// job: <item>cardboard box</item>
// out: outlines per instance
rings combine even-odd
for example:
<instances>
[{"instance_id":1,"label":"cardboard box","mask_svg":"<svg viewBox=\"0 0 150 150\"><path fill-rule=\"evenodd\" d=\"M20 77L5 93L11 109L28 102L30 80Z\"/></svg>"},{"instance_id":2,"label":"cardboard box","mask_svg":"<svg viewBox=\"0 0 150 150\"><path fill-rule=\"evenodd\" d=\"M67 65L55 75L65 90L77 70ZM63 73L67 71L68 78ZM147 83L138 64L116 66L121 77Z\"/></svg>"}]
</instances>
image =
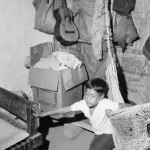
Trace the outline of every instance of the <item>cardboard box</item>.
<instances>
[{"instance_id":1,"label":"cardboard box","mask_svg":"<svg viewBox=\"0 0 150 150\"><path fill-rule=\"evenodd\" d=\"M33 91L33 97L34 101L39 102L43 111L47 111L56 108L58 108L70 105L77 101L81 100L83 95L83 83L88 80L87 72L85 67L84 65L79 69L73 70L75 69L68 69L60 71L56 71L47 69L42 69L33 67L32 65L36 64L35 60L39 61L39 58L36 57L42 57L41 48L41 44L40 46L40 56L36 51L38 50L37 46L31 48L31 53L32 57L31 64L32 64L29 71L29 77L28 82L31 87ZM45 49L43 50L44 54L50 54L44 51L48 51L50 49ZM35 59L33 59L34 57L35 55Z\"/></svg>"},{"instance_id":2,"label":"cardboard box","mask_svg":"<svg viewBox=\"0 0 150 150\"><path fill-rule=\"evenodd\" d=\"M83 91L82 87L82 83L86 81L87 79L87 77L84 66L82 66L80 70L73 70L69 69L61 71L55 71L43 69L40 69L31 67L29 71L29 85L32 87L33 91L33 99L41 104L41 108L43 111L47 111L51 109L52 108L58 108L70 105L75 102L81 100L83 95L82 96ZM69 78L70 75L71 78ZM80 73L80 77L79 75Z\"/></svg>"}]
</instances>

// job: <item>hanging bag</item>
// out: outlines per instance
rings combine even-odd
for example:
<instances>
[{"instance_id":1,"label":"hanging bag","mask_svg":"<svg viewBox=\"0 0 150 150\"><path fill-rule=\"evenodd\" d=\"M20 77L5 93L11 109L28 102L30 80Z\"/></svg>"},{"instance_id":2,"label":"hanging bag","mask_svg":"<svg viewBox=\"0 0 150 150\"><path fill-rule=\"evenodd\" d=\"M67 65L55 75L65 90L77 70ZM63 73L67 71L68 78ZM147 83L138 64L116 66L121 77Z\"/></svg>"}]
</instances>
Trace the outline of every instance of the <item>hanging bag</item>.
<instances>
[{"instance_id":1,"label":"hanging bag","mask_svg":"<svg viewBox=\"0 0 150 150\"><path fill-rule=\"evenodd\" d=\"M130 46L134 43L133 42L139 39L139 37L136 29L131 15L127 15L129 16L118 16L121 17L118 22L118 24L116 20L115 22L113 36L113 40L115 44L121 47L122 47L123 51L124 52L126 48L127 45L131 45ZM117 18L117 15L116 16Z\"/></svg>"},{"instance_id":2,"label":"hanging bag","mask_svg":"<svg viewBox=\"0 0 150 150\"><path fill-rule=\"evenodd\" d=\"M56 22L55 19L53 15L54 7L54 0L34 0L33 2L33 6L34 6L36 10L35 19L35 25L34 29L35 29L48 34L54 34L54 27Z\"/></svg>"}]
</instances>

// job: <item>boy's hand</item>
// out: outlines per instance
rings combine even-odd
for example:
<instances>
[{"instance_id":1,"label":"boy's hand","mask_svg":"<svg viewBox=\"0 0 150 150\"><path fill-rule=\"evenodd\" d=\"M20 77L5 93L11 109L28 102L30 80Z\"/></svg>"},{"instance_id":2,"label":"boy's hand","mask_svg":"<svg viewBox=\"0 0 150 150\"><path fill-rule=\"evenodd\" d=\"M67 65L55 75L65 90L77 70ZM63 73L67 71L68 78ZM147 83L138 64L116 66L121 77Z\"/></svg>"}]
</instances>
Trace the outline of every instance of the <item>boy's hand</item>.
<instances>
[{"instance_id":1,"label":"boy's hand","mask_svg":"<svg viewBox=\"0 0 150 150\"><path fill-rule=\"evenodd\" d=\"M33 109L33 114L35 117L39 117L41 113L41 111L39 107L40 106L34 105L33 104L32 111Z\"/></svg>"},{"instance_id":2,"label":"boy's hand","mask_svg":"<svg viewBox=\"0 0 150 150\"><path fill-rule=\"evenodd\" d=\"M112 112L112 110L110 109L107 109L106 108L105 113L108 117Z\"/></svg>"}]
</instances>

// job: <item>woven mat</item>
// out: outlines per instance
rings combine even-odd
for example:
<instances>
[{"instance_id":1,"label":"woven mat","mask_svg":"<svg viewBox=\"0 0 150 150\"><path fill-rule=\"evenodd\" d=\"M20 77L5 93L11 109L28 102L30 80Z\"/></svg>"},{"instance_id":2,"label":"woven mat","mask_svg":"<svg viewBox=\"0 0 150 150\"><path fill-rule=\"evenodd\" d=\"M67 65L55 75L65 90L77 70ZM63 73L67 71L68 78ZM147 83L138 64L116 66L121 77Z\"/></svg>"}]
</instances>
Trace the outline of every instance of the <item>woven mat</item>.
<instances>
[{"instance_id":1,"label":"woven mat","mask_svg":"<svg viewBox=\"0 0 150 150\"><path fill-rule=\"evenodd\" d=\"M8 123L2 119L0 117L0 150L3 150L15 144L15 143L19 142L24 139L28 137L29 135L29 133L25 132L27 131L21 130Z\"/></svg>"}]
</instances>

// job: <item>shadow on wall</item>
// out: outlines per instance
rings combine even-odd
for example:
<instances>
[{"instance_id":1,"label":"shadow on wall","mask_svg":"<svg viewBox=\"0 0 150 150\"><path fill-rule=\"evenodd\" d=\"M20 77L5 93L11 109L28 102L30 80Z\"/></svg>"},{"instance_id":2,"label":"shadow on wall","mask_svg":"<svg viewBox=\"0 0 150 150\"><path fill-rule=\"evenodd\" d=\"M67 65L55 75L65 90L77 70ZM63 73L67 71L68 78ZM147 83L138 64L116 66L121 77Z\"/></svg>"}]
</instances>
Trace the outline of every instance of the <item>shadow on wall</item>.
<instances>
[{"instance_id":1,"label":"shadow on wall","mask_svg":"<svg viewBox=\"0 0 150 150\"><path fill-rule=\"evenodd\" d=\"M128 93L127 86L125 78L122 67L121 67L117 58L116 57L117 67L118 81L120 89L120 91L125 102L126 103L130 103L130 101L128 99Z\"/></svg>"},{"instance_id":2,"label":"shadow on wall","mask_svg":"<svg viewBox=\"0 0 150 150\"><path fill-rule=\"evenodd\" d=\"M135 102L129 100L128 97L128 91L126 82L124 74L122 69L118 62L116 63L118 63L117 66L118 79L120 90L120 91L125 102L126 103L130 103L132 105L136 105L136 103L133 103Z\"/></svg>"}]
</instances>

